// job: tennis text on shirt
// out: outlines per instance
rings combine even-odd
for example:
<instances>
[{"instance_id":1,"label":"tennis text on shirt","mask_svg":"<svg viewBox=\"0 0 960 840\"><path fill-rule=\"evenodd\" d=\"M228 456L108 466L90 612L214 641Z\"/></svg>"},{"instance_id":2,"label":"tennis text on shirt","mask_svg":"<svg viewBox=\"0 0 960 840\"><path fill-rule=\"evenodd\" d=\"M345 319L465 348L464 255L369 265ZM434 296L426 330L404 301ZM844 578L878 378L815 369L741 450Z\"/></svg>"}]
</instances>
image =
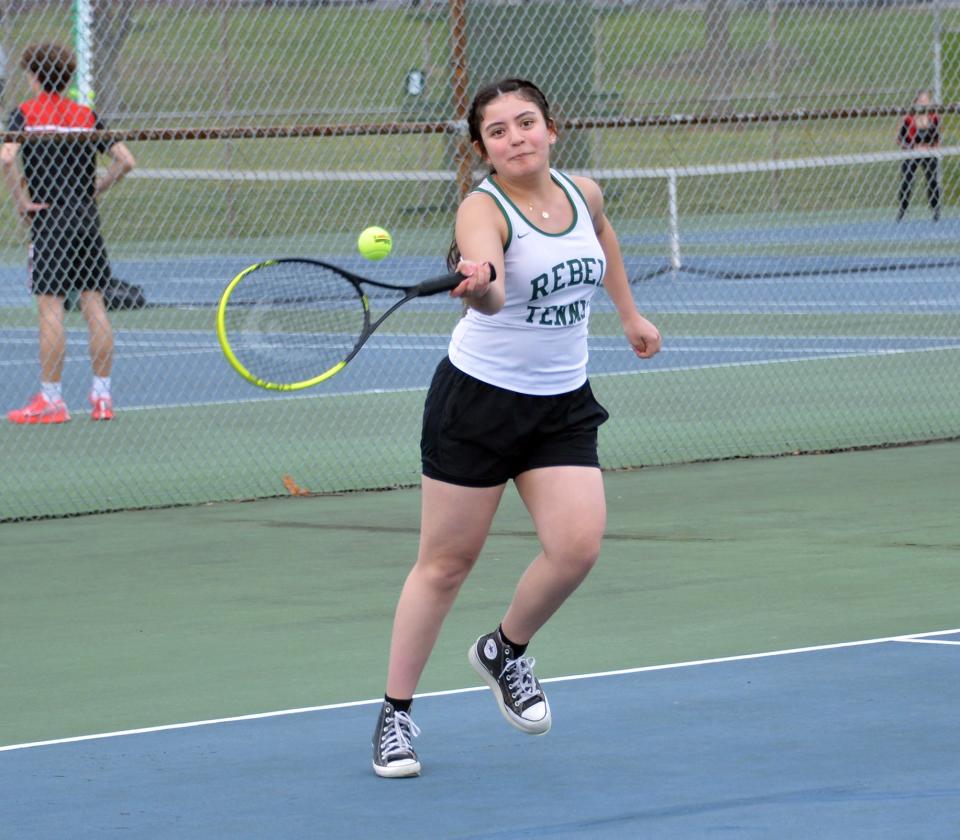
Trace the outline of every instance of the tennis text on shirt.
<instances>
[{"instance_id":1,"label":"tennis text on shirt","mask_svg":"<svg viewBox=\"0 0 960 840\"><path fill-rule=\"evenodd\" d=\"M530 300L526 322L542 326L565 326L587 319L587 300L580 300L564 305L550 305L546 303L533 303L567 287L583 284L597 286L601 285L605 268L603 259L588 257L581 259L572 259L552 266L550 272L541 274L531 281L532 293Z\"/></svg>"}]
</instances>

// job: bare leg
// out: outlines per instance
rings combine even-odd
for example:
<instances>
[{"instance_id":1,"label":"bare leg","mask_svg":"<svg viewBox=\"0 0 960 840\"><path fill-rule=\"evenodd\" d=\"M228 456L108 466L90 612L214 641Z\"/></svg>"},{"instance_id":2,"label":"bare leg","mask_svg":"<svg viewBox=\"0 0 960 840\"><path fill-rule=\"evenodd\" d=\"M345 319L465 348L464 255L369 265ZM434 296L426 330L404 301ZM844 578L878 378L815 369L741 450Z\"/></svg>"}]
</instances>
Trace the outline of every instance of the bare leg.
<instances>
[{"instance_id":1,"label":"bare leg","mask_svg":"<svg viewBox=\"0 0 960 840\"><path fill-rule=\"evenodd\" d=\"M526 644L581 583L597 560L606 523L606 510L602 474L598 468L566 466L531 470L518 476L516 483L521 496L533 519L543 549L523 574L501 625L507 637L518 644Z\"/></svg>"},{"instance_id":2,"label":"bare leg","mask_svg":"<svg viewBox=\"0 0 960 840\"><path fill-rule=\"evenodd\" d=\"M102 293L98 291L87 290L81 293L81 304L83 313L88 325L89 339L89 351L93 375L100 377L107 377L111 374L114 346L114 340L113 331L104 305Z\"/></svg>"},{"instance_id":3,"label":"bare leg","mask_svg":"<svg viewBox=\"0 0 960 840\"><path fill-rule=\"evenodd\" d=\"M39 326L39 345L41 376L41 381L59 383L62 379L62 375L66 349L66 338L64 326L64 298L54 295L39 295L38 300Z\"/></svg>"},{"instance_id":4,"label":"bare leg","mask_svg":"<svg viewBox=\"0 0 960 840\"><path fill-rule=\"evenodd\" d=\"M397 698L412 697L443 622L482 548L504 489L504 485L490 488L471 488L454 485L423 477L420 546L416 563L406 579L395 613L387 682L387 695Z\"/></svg>"}]
</instances>

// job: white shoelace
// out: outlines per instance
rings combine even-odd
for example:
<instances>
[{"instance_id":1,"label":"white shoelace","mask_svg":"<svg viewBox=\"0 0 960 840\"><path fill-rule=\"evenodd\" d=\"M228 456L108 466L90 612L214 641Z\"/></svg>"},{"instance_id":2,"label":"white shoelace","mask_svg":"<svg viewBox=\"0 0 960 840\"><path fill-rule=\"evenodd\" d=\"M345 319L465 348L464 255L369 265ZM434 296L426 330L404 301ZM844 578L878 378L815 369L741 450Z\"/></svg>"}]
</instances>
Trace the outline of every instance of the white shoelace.
<instances>
[{"instance_id":1,"label":"white shoelace","mask_svg":"<svg viewBox=\"0 0 960 840\"><path fill-rule=\"evenodd\" d=\"M385 758L395 754L412 751L412 737L420 736L420 729L412 720L408 713L400 711L394 711L392 725L385 726L381 739L380 749L381 755Z\"/></svg>"},{"instance_id":2,"label":"white shoelace","mask_svg":"<svg viewBox=\"0 0 960 840\"><path fill-rule=\"evenodd\" d=\"M529 699L540 696L533 673L533 668L536 659L529 657L521 657L513 660L507 660L500 676L501 680L507 673L507 684L511 691L511 695L518 703L522 703Z\"/></svg>"}]
</instances>

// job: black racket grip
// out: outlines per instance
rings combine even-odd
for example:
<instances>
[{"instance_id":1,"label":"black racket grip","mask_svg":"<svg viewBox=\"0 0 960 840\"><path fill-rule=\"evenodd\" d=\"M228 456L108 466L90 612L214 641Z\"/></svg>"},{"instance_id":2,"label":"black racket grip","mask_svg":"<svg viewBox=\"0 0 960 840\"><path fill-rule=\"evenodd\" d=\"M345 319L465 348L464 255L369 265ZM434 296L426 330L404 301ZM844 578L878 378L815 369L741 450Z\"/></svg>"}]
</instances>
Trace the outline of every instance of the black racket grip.
<instances>
[{"instance_id":1,"label":"black racket grip","mask_svg":"<svg viewBox=\"0 0 960 840\"><path fill-rule=\"evenodd\" d=\"M420 297L432 295L437 293L451 290L461 283L466 277L459 273L452 273L447 275L424 281L416 287L416 296ZM497 278L495 267L490 263L490 283L494 282Z\"/></svg>"}]
</instances>

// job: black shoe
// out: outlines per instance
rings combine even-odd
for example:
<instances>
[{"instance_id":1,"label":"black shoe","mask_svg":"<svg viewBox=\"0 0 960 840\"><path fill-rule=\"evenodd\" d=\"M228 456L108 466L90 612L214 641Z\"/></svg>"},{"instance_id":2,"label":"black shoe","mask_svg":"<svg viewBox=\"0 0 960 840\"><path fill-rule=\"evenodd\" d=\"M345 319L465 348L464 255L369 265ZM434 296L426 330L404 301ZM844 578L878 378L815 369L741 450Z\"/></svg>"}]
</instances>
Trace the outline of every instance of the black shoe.
<instances>
[{"instance_id":1,"label":"black shoe","mask_svg":"<svg viewBox=\"0 0 960 840\"><path fill-rule=\"evenodd\" d=\"M934 211L933 216L933 221L935 222L939 222L940 218L940 213L939 209L938 209Z\"/></svg>"},{"instance_id":2,"label":"black shoe","mask_svg":"<svg viewBox=\"0 0 960 840\"><path fill-rule=\"evenodd\" d=\"M548 701L533 673L534 659L526 657L514 657L510 646L505 644L498 630L478 638L468 651L468 661L490 688L502 714L509 723L525 733L537 735L545 734L551 728L551 715Z\"/></svg>"},{"instance_id":3,"label":"black shoe","mask_svg":"<svg viewBox=\"0 0 960 840\"><path fill-rule=\"evenodd\" d=\"M406 712L395 711L391 704L385 702L382 706L372 742L373 750L373 770L379 777L398 778L419 775L421 768L417 755L412 746L412 738L419 735L420 731Z\"/></svg>"}]
</instances>

